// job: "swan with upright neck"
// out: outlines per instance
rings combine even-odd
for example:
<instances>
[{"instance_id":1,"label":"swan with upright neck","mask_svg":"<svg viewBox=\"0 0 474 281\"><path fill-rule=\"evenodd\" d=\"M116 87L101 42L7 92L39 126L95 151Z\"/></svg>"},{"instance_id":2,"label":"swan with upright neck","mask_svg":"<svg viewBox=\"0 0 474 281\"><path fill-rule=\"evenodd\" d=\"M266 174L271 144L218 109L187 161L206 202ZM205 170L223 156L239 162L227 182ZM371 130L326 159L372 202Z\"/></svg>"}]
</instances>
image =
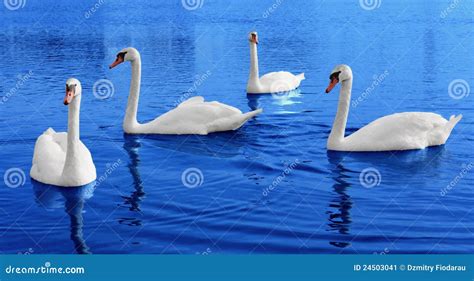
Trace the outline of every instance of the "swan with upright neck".
<instances>
[{"instance_id":1,"label":"swan with upright neck","mask_svg":"<svg viewBox=\"0 0 474 281\"><path fill-rule=\"evenodd\" d=\"M260 109L245 113L234 107L214 101L212 102L205 102L203 97L197 96L188 99L181 103L175 108L150 122L142 124L137 121L137 113L140 90L141 76L141 62L140 53L134 48L130 47L122 50L117 54L116 59L108 68L112 68L128 60L131 64L132 70L132 76L125 118L123 124L124 131L129 134L193 134L206 135L210 133L234 130L239 128L250 119L263 111Z\"/></svg>"},{"instance_id":2,"label":"swan with upright neck","mask_svg":"<svg viewBox=\"0 0 474 281\"><path fill-rule=\"evenodd\" d=\"M461 114L457 116L452 115L448 121L438 114L427 112L406 112L393 114L382 117L373 121L345 138L345 130L348 116L351 94L353 77L351 68L346 65L337 65L331 73L330 78L330 83L325 92L328 93L339 83L341 84L337 113L327 143L327 150L344 151L387 151L404 150L423 149L427 147L441 145L445 144L455 126L462 118Z\"/></svg>"},{"instance_id":3,"label":"swan with upright neck","mask_svg":"<svg viewBox=\"0 0 474 281\"><path fill-rule=\"evenodd\" d=\"M68 106L68 132L56 132L51 128L47 129L37 140L35 144L32 166L30 171L30 175L33 179L42 183L59 186L69 187L82 186L93 182L96 178L96 170L90 152L80 139L79 120L82 91L81 83L76 78L69 78L66 83L66 95L64 99L64 104Z\"/></svg>"},{"instance_id":4,"label":"swan with upright neck","mask_svg":"<svg viewBox=\"0 0 474 281\"><path fill-rule=\"evenodd\" d=\"M257 46L259 42L257 32L250 32L248 39L250 47L250 72L246 90L248 94L269 94L287 92L297 89L300 85L301 81L305 79L304 73L296 75L286 71L281 71L268 73L260 77L259 74L259 67L257 50Z\"/></svg>"}]
</instances>

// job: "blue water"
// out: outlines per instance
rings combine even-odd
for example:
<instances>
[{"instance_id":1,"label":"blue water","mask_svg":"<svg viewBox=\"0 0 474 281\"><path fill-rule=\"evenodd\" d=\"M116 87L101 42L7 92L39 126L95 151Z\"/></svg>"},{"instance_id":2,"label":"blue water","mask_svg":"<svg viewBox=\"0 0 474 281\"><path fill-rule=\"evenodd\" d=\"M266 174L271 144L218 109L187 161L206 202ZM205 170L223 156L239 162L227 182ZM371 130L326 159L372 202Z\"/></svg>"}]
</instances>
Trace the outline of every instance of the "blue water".
<instances>
[{"instance_id":1,"label":"blue water","mask_svg":"<svg viewBox=\"0 0 474 281\"><path fill-rule=\"evenodd\" d=\"M0 253L180 253L184 254L259 253L474 253L473 190L473 93L451 98L447 88L454 79L461 79L474 88L473 6L461 0L443 16L452 1L382 1L378 9L364 10L357 1L225 1L205 0L200 8L188 12L179 1L113 1L52 2L31 0L14 12L0 5L0 97L0 171L2 176L14 167L26 174L13 189L0 180ZM454 130L445 146L416 151L391 153L328 153L325 147L337 106L338 90L324 95L331 69L338 63L350 64L354 73L353 101L361 99L350 111L347 134L384 115L406 111L431 111L445 116L462 113L464 117ZM237 131L200 136L127 136L122 130L131 72L129 63L112 70L107 68L119 50L128 46L135 46L142 55L142 87L138 116L140 121L148 121L169 110L184 96L202 95L208 100L218 100L246 111L262 106L264 112ZM79 189L63 189L34 182L28 177L35 140L48 126L63 132L67 125L67 108L62 104L65 80L73 75L82 81L81 139L91 151L100 181ZM245 89L249 65L248 32L255 29L259 32L260 73L281 70L307 74L300 91L287 95L246 97ZM115 92L107 100L93 96L93 84L100 79L112 80ZM360 180L361 171L377 171L373 188ZM196 172L197 182L187 182L183 185L182 174L189 169ZM374 81L383 74L387 76L374 87Z\"/></svg>"}]
</instances>

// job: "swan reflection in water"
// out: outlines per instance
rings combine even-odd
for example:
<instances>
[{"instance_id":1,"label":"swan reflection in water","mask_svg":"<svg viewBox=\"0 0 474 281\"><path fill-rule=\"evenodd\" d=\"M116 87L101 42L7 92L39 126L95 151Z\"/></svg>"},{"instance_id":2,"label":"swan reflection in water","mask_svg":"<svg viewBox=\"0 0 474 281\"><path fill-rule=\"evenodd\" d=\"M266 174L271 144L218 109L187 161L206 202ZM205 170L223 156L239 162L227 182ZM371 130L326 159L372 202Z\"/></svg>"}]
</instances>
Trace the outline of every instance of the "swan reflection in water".
<instances>
[{"instance_id":1,"label":"swan reflection in water","mask_svg":"<svg viewBox=\"0 0 474 281\"><path fill-rule=\"evenodd\" d=\"M184 153L200 157L207 157L230 158L241 155L242 151L251 143L256 142L256 136L252 133L255 120L253 119L237 130L233 131L211 133L203 136L199 135L136 135L124 134L124 148L127 152L130 158L131 164L136 166L140 163L138 152L143 143L148 147L154 147L158 149L164 149L163 153L174 152ZM139 171L131 168L130 170L135 180L135 175Z\"/></svg>"},{"instance_id":2,"label":"swan reflection in water","mask_svg":"<svg viewBox=\"0 0 474 281\"><path fill-rule=\"evenodd\" d=\"M327 154L329 163L332 164L331 170L334 183L332 187L335 194L334 198L329 202L329 210L326 212L329 216L329 223L328 224L330 231L335 231L343 235L349 235L350 231L351 218L350 213L353 203L351 198L346 191L352 186L347 180L350 176L351 171L347 169L342 165L343 155L336 152L328 151ZM345 248L350 246L350 242L344 241L330 241L329 244L341 248Z\"/></svg>"},{"instance_id":3,"label":"swan reflection in water","mask_svg":"<svg viewBox=\"0 0 474 281\"><path fill-rule=\"evenodd\" d=\"M132 176L133 182L134 191L128 196L121 196L125 201L124 203L129 206L130 211L136 212L140 212L140 205L142 198L146 195L144 191L143 183L139 171L139 165L140 161L138 152L141 146L141 142L139 137L135 135L124 134L124 147L129 157L130 161L127 166ZM134 218L122 218L118 223L124 223L130 225L141 225L141 220Z\"/></svg>"},{"instance_id":4,"label":"swan reflection in water","mask_svg":"<svg viewBox=\"0 0 474 281\"><path fill-rule=\"evenodd\" d=\"M327 151L328 162L331 164L332 177L334 181L333 188L335 195L334 199L329 204L329 210L327 211L329 223L328 224L330 231L336 231L344 235L350 235L350 226L352 222L350 211L353 205L352 199L347 192L352 185L348 182L356 175L357 177L356 181L359 182L358 176L361 171L355 171L345 167L343 163L349 163L356 164L373 167L380 169L385 173L389 172L406 174L409 172L414 175L418 173L426 173L436 175L439 171L439 165L443 162L442 158L445 157L446 151L445 146L438 146L419 150L363 153L359 152L347 152ZM330 244L340 248L345 248L351 245L350 241L331 241Z\"/></svg>"},{"instance_id":5,"label":"swan reflection in water","mask_svg":"<svg viewBox=\"0 0 474 281\"><path fill-rule=\"evenodd\" d=\"M73 241L76 252L80 254L91 254L90 250L83 236L83 215L85 202L92 197L95 190L96 183L95 181L87 185L79 187L60 187L44 184L31 179L37 204L46 209L58 209L63 208L70 218L71 240Z\"/></svg>"},{"instance_id":6,"label":"swan reflection in water","mask_svg":"<svg viewBox=\"0 0 474 281\"><path fill-rule=\"evenodd\" d=\"M297 99L301 98L302 94L300 89L296 89L291 91L271 94L247 94L248 105L251 110L255 110L259 108L264 108L265 111L266 106L262 105L260 101L270 100L272 104L280 107L289 106L296 104L301 103L301 101L297 101Z\"/></svg>"},{"instance_id":7,"label":"swan reflection in water","mask_svg":"<svg viewBox=\"0 0 474 281\"><path fill-rule=\"evenodd\" d=\"M133 185L133 190L129 196L122 196L124 203L132 212L141 213L141 204L146 195L145 188L140 172L140 157L139 152L143 144L154 147L154 149L161 149L194 155L200 157L205 156L223 158L228 158L245 153L245 147L247 143L252 142L253 135L245 133L244 128L240 128L239 130L230 132L223 132L210 134L206 136L186 135L140 135L124 134L124 143L123 147L129 156L129 162L127 166L132 177ZM119 223L134 226L143 224L140 218L135 217L125 218L119 218ZM165 153L168 152L161 150Z\"/></svg>"}]
</instances>

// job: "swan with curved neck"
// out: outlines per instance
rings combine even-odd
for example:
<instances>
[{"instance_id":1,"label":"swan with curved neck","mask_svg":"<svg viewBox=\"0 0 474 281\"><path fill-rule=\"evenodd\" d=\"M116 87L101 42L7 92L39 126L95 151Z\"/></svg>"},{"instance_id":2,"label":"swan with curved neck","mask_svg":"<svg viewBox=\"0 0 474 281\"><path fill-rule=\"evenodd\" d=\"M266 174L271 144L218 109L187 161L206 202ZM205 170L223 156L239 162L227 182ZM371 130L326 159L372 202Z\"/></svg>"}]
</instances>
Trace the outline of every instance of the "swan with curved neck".
<instances>
[{"instance_id":1,"label":"swan with curved neck","mask_svg":"<svg viewBox=\"0 0 474 281\"><path fill-rule=\"evenodd\" d=\"M69 187L87 185L96 179L96 170L90 152L80 139L79 132L79 120L82 91L81 83L76 78L69 78L66 83L66 94L64 100L64 104L68 106L68 132L56 132L51 128L45 131L36 141L30 175L33 179L46 184Z\"/></svg>"},{"instance_id":2,"label":"swan with curved neck","mask_svg":"<svg viewBox=\"0 0 474 281\"><path fill-rule=\"evenodd\" d=\"M266 74L261 77L259 75L259 67L257 50L257 46L259 42L257 32L250 32L248 37L250 48L250 72L246 90L248 94L264 94L286 92L297 89L300 85L301 81L305 79L304 73L296 75L285 71L272 72Z\"/></svg>"},{"instance_id":3,"label":"swan with curved neck","mask_svg":"<svg viewBox=\"0 0 474 281\"><path fill-rule=\"evenodd\" d=\"M345 130L348 116L351 94L353 78L351 68L346 65L337 65L331 73L330 78L330 83L325 92L328 93L339 83L341 84L337 113L327 143L327 150L346 151L386 151L403 150L422 149L431 146L441 145L445 144L450 135L452 130L462 117L462 115L454 116L453 114L448 120L437 114L429 112L406 112L393 114L382 117L361 128L349 136L345 137Z\"/></svg>"},{"instance_id":4,"label":"swan with curved neck","mask_svg":"<svg viewBox=\"0 0 474 281\"><path fill-rule=\"evenodd\" d=\"M123 128L126 133L133 134L192 134L207 135L208 133L235 130L239 128L250 119L263 111L259 109L243 114L239 109L234 107L214 101L212 102L205 102L203 97L199 96L192 97L178 105L176 108L162 115L150 122L142 124L137 121L137 113L140 90L141 76L141 62L140 53L134 48L130 47L122 50L117 54L116 59L108 68L112 68L126 61L131 62L132 71L132 75L126 113L123 124Z\"/></svg>"}]
</instances>

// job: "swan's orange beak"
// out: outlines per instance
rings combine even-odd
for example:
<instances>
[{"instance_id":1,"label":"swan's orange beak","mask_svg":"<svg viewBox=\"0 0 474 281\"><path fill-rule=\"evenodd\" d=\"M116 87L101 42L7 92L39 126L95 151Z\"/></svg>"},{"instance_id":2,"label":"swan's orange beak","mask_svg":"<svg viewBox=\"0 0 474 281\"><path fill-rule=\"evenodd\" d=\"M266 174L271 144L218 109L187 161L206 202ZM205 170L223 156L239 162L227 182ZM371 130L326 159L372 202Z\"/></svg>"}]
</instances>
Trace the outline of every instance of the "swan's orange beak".
<instances>
[{"instance_id":1,"label":"swan's orange beak","mask_svg":"<svg viewBox=\"0 0 474 281\"><path fill-rule=\"evenodd\" d=\"M122 57L121 56L117 56L116 60L109 66L109 69L111 69L118 65L124 61Z\"/></svg>"},{"instance_id":2,"label":"swan's orange beak","mask_svg":"<svg viewBox=\"0 0 474 281\"><path fill-rule=\"evenodd\" d=\"M330 83L326 89L325 92L328 93L336 86L339 81L337 78L333 78L330 82Z\"/></svg>"},{"instance_id":3,"label":"swan's orange beak","mask_svg":"<svg viewBox=\"0 0 474 281\"><path fill-rule=\"evenodd\" d=\"M66 94L64 98L64 105L67 105L71 103L74 97L74 88L72 87L68 87L70 86L66 85Z\"/></svg>"}]
</instances>

